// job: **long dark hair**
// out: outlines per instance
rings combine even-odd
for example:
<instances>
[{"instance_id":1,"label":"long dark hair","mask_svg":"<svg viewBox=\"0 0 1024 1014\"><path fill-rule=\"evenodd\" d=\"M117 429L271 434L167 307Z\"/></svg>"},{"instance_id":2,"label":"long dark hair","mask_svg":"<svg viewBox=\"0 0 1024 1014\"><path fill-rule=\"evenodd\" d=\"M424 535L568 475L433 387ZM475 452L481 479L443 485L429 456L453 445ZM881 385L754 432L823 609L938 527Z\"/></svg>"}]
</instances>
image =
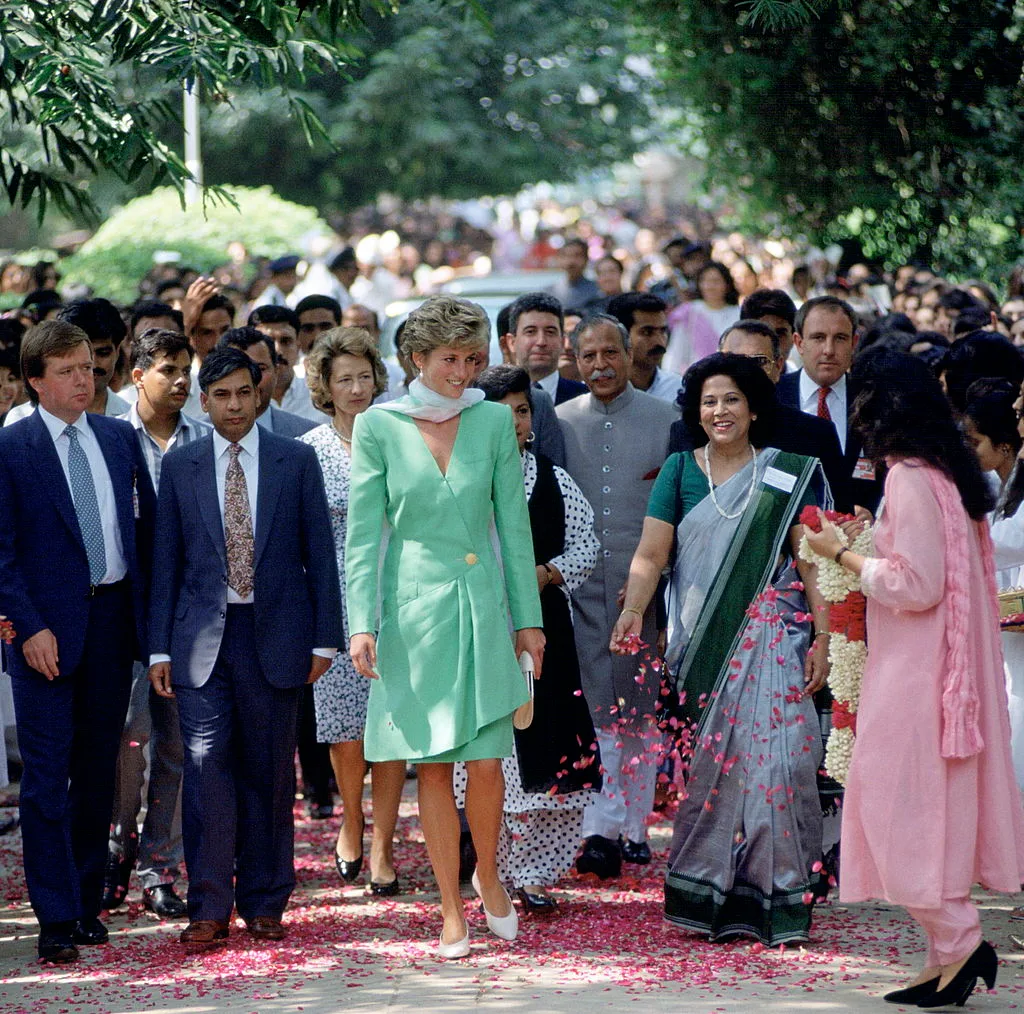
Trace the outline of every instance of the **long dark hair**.
<instances>
[{"instance_id":1,"label":"long dark hair","mask_svg":"<svg viewBox=\"0 0 1024 1014\"><path fill-rule=\"evenodd\" d=\"M888 457L919 459L941 471L955 483L966 512L975 520L982 520L994 506L994 497L983 475L976 455L966 442L954 419L950 405L936 379L922 361L907 354L880 349L856 361L850 377L858 390L851 425L861 437L866 455L878 464Z\"/></svg>"}]
</instances>

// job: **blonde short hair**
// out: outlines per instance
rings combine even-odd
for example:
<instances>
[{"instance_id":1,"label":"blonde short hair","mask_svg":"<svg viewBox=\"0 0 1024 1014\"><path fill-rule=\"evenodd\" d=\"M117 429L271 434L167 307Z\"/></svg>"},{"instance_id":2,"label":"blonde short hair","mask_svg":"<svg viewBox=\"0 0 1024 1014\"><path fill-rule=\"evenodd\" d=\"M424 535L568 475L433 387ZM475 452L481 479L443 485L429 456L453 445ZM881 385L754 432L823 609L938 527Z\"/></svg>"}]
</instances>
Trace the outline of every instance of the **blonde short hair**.
<instances>
[{"instance_id":1,"label":"blonde short hair","mask_svg":"<svg viewBox=\"0 0 1024 1014\"><path fill-rule=\"evenodd\" d=\"M386 391L388 379L387 372L375 341L366 329L354 327L336 327L322 333L316 340L305 361L306 381L314 407L332 416L334 408L330 393L330 379L334 361L338 356L345 355L366 359L370 364L374 379L374 397Z\"/></svg>"},{"instance_id":2,"label":"blonde short hair","mask_svg":"<svg viewBox=\"0 0 1024 1014\"><path fill-rule=\"evenodd\" d=\"M411 360L413 353L428 354L440 347L486 346L490 338L490 323L483 308L468 300L448 295L438 295L429 298L420 306L409 314L401 337L402 353Z\"/></svg>"}]
</instances>

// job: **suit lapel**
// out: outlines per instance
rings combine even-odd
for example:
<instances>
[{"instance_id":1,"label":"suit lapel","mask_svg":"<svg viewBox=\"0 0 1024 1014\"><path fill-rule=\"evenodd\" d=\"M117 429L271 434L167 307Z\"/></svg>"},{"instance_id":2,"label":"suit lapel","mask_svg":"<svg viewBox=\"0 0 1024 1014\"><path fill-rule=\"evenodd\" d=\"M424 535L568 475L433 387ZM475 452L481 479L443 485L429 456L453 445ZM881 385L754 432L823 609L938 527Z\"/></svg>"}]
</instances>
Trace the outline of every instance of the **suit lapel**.
<instances>
[{"instance_id":1,"label":"suit lapel","mask_svg":"<svg viewBox=\"0 0 1024 1014\"><path fill-rule=\"evenodd\" d=\"M256 524L254 554L254 568L258 563L269 539L273 524L273 518L282 485L282 470L280 466L285 456L274 446L275 440L263 433L259 443L259 472L256 508Z\"/></svg>"},{"instance_id":2,"label":"suit lapel","mask_svg":"<svg viewBox=\"0 0 1024 1014\"><path fill-rule=\"evenodd\" d=\"M226 548L216 478L214 458L214 447L212 438L204 438L191 445L196 475L195 485L199 511L203 521L222 561L226 565Z\"/></svg>"},{"instance_id":3,"label":"suit lapel","mask_svg":"<svg viewBox=\"0 0 1024 1014\"><path fill-rule=\"evenodd\" d=\"M36 411L28 418L29 444L35 452L34 457L35 466L38 472L40 489L49 495L65 523L84 551L85 547L68 483L53 441L39 413Z\"/></svg>"}]
</instances>

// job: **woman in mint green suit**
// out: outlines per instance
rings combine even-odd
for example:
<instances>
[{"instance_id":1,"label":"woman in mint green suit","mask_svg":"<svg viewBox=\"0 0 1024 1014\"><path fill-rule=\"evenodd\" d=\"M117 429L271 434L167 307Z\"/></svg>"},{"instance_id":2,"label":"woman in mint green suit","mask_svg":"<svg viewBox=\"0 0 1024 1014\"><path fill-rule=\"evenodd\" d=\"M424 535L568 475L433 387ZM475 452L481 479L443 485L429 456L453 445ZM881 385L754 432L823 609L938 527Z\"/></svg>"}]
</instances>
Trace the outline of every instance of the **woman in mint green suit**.
<instances>
[{"instance_id":1,"label":"woman in mint green suit","mask_svg":"<svg viewBox=\"0 0 1024 1014\"><path fill-rule=\"evenodd\" d=\"M368 706L364 751L368 760L412 759L418 766L420 820L440 893L444 924L438 948L441 957L462 957L469 953L468 933L458 886L459 826L452 787L452 763L467 762L466 813L478 855L475 889L482 898L490 930L508 940L516 935L516 914L497 874L496 857L504 790L500 759L512 753L512 712L528 698L517 656L529 651L539 676L544 646L530 527L512 418L507 407L483 401L483 392L468 388L478 371L490 327L482 309L462 299L438 295L410 314L402 338L403 348L421 373L406 398L385 403L357 417L354 429L349 520L346 551L350 652L358 672L373 679ZM492 541L492 519L501 556L500 565Z\"/></svg>"}]
</instances>

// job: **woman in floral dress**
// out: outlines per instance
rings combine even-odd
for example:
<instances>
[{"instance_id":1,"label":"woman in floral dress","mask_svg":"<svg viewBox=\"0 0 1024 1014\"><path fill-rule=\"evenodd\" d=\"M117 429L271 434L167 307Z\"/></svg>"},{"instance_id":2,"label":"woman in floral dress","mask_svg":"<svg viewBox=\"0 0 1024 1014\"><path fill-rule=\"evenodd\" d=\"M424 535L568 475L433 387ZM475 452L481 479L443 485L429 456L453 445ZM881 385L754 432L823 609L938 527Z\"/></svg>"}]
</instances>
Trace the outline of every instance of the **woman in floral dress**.
<instances>
[{"instance_id":1,"label":"woman in floral dress","mask_svg":"<svg viewBox=\"0 0 1024 1014\"><path fill-rule=\"evenodd\" d=\"M330 510L343 603L345 599L345 545L349 499L352 427L356 416L370 407L375 396L385 390L387 374L373 338L364 329L343 327L322 333L306 360L306 378L314 405L331 416L330 421L299 438L313 447L320 461ZM355 882L363 865L363 830L362 793L366 767L363 745L370 682L357 673L347 652L339 652L327 673L314 686L318 741L329 743L331 759L343 805L343 819L335 851L336 868L344 882ZM392 847L405 770L402 760L373 763L372 776L373 835L370 857L370 891L376 895L397 894L399 886L393 863Z\"/></svg>"}]
</instances>

